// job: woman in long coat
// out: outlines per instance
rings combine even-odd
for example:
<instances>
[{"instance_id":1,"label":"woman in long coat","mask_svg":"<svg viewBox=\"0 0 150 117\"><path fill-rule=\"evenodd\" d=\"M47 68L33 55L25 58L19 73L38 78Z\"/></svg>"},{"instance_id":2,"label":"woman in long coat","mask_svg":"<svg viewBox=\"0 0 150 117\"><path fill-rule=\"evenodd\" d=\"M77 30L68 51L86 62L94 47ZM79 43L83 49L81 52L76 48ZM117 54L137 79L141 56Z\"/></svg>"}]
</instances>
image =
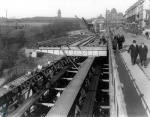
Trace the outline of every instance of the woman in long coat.
<instances>
[{"instance_id":1,"label":"woman in long coat","mask_svg":"<svg viewBox=\"0 0 150 117\"><path fill-rule=\"evenodd\" d=\"M144 64L145 69L146 67L146 61L147 57L148 49L146 45L145 46L143 42L142 41L141 46L140 44L138 51L139 49L139 53L141 64L142 67Z\"/></svg>"}]
</instances>

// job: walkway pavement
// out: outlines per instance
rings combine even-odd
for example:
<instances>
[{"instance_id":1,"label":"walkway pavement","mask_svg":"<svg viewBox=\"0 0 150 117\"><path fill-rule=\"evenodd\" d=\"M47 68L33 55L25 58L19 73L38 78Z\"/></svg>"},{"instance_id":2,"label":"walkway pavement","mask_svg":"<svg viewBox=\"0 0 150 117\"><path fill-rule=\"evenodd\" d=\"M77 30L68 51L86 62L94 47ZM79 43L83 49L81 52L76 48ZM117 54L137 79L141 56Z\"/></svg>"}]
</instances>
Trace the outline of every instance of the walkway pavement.
<instances>
[{"instance_id":1,"label":"walkway pavement","mask_svg":"<svg viewBox=\"0 0 150 117\"><path fill-rule=\"evenodd\" d=\"M123 32L122 30L119 30L115 33L124 34L126 42L125 43L125 47L127 48L117 55L116 53L116 60L119 67L118 69L119 73L120 81L124 84L124 88L123 90L125 101L127 105L127 112L129 116L130 117L150 117L150 91L149 93L150 85L150 64L149 66L150 60L150 41L141 36L134 37L134 36L128 33ZM133 66L131 63L130 56L126 51L133 40L136 40L139 45L143 40L148 47L149 53L148 52L147 68L144 68L137 64ZM123 61L123 65L120 61L119 63L119 54L121 57L121 61ZM139 59L138 57L137 63L139 63ZM124 68L125 65L126 71ZM129 78L128 76L129 74ZM141 104L142 102L142 106Z\"/></svg>"},{"instance_id":2,"label":"walkway pavement","mask_svg":"<svg viewBox=\"0 0 150 117\"><path fill-rule=\"evenodd\" d=\"M123 59L126 66L126 69L129 71L130 77L133 82L134 87L135 87L138 94L138 97L139 95L141 99L144 106L144 108L147 112L147 113L149 116L150 117L150 94L148 89L150 89L150 82L146 75L144 73L140 68L138 65L134 65L134 67L131 63L130 55L125 51L126 52L121 53Z\"/></svg>"},{"instance_id":3,"label":"walkway pavement","mask_svg":"<svg viewBox=\"0 0 150 117\"><path fill-rule=\"evenodd\" d=\"M127 113L128 117L148 117L146 113L146 111L142 103L140 95L139 96L134 85L133 84L134 81L133 81L129 71L127 68L127 67L122 57L119 53L120 52L116 52L116 61L118 66L118 70L119 74L120 82L124 85L123 90L124 98L126 105ZM127 59L129 64L130 64L130 60Z\"/></svg>"},{"instance_id":4,"label":"walkway pavement","mask_svg":"<svg viewBox=\"0 0 150 117\"><path fill-rule=\"evenodd\" d=\"M138 64L138 65L148 78L149 80L150 78L150 63L149 65L150 61L150 40L148 40L142 36L132 37L131 34L123 32L124 31L120 30L119 33L124 34L126 42L124 44L126 48L125 49L127 50L129 46L132 42L134 40L136 40L138 45L140 45L141 41L142 42L146 43L144 44L147 45L148 49L147 60L147 68L142 67ZM137 64L138 63L140 63L140 59L138 56L137 60Z\"/></svg>"}]
</instances>

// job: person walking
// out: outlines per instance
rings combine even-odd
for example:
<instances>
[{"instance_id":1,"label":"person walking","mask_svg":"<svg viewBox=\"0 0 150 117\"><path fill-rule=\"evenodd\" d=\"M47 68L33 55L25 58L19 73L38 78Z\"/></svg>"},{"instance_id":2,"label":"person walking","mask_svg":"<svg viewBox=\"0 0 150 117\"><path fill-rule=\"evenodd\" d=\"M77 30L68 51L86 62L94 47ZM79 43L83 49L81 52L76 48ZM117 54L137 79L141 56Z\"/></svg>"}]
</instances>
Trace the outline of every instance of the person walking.
<instances>
[{"instance_id":1,"label":"person walking","mask_svg":"<svg viewBox=\"0 0 150 117\"><path fill-rule=\"evenodd\" d=\"M113 49L115 54L117 47L117 37L115 35L114 38L112 41Z\"/></svg>"},{"instance_id":2,"label":"person walking","mask_svg":"<svg viewBox=\"0 0 150 117\"><path fill-rule=\"evenodd\" d=\"M122 48L122 40L120 35L118 34L117 38L118 48L120 51Z\"/></svg>"},{"instance_id":3,"label":"person walking","mask_svg":"<svg viewBox=\"0 0 150 117\"><path fill-rule=\"evenodd\" d=\"M123 42L125 42L124 36L123 35L119 37L118 40L118 49L121 50L122 50L123 46Z\"/></svg>"},{"instance_id":4,"label":"person walking","mask_svg":"<svg viewBox=\"0 0 150 117\"><path fill-rule=\"evenodd\" d=\"M147 57L148 49L146 45L145 46L143 41L141 44L141 46L140 44L138 51L139 49L139 53L141 65L142 67L144 64L145 69L147 67L146 64Z\"/></svg>"},{"instance_id":5,"label":"person walking","mask_svg":"<svg viewBox=\"0 0 150 117\"><path fill-rule=\"evenodd\" d=\"M133 42L130 46L128 50L128 54L129 52L131 56L131 59L132 65L135 65L138 54L138 45L137 45L135 40L133 40Z\"/></svg>"},{"instance_id":6,"label":"person walking","mask_svg":"<svg viewBox=\"0 0 150 117\"><path fill-rule=\"evenodd\" d=\"M147 39L149 39L149 33L147 31L145 34Z\"/></svg>"},{"instance_id":7,"label":"person walking","mask_svg":"<svg viewBox=\"0 0 150 117\"><path fill-rule=\"evenodd\" d=\"M122 48L124 48L124 45L125 39L124 35L121 36L122 42Z\"/></svg>"},{"instance_id":8,"label":"person walking","mask_svg":"<svg viewBox=\"0 0 150 117\"><path fill-rule=\"evenodd\" d=\"M121 37L122 39L123 44L125 42L125 38L123 34Z\"/></svg>"}]
</instances>

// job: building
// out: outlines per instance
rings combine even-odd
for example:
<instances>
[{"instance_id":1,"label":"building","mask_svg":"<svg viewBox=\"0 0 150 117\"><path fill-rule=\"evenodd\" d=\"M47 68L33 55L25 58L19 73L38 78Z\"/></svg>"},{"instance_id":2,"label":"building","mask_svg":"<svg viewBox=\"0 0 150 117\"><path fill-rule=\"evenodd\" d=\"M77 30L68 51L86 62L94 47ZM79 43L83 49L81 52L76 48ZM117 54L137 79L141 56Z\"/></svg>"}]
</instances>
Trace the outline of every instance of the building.
<instances>
[{"instance_id":1,"label":"building","mask_svg":"<svg viewBox=\"0 0 150 117\"><path fill-rule=\"evenodd\" d=\"M138 28L142 28L146 26L148 23L147 24L149 17L150 1L148 0L138 0L138 1L128 8L126 12L127 15L126 19L127 17L126 21L127 19L127 24L131 25L135 25L133 24L137 25Z\"/></svg>"},{"instance_id":2,"label":"building","mask_svg":"<svg viewBox=\"0 0 150 117\"><path fill-rule=\"evenodd\" d=\"M150 10L146 10L146 18L145 23L146 21L146 26L150 25Z\"/></svg>"},{"instance_id":3,"label":"building","mask_svg":"<svg viewBox=\"0 0 150 117\"><path fill-rule=\"evenodd\" d=\"M36 26L42 26L51 24L61 22L71 22L77 24L79 24L82 28L83 26L83 21L80 19L78 19L74 17L75 18L66 17L62 17L62 13L60 9L59 9L57 13L57 16L51 17L36 17L28 18L14 19L10 19L4 18L1 20L0 18L0 25L8 26L21 27Z\"/></svg>"},{"instance_id":4,"label":"building","mask_svg":"<svg viewBox=\"0 0 150 117\"><path fill-rule=\"evenodd\" d=\"M105 22L105 18L101 15L100 16L96 18L92 18L91 21L94 26L95 30L103 29L104 27Z\"/></svg>"},{"instance_id":5,"label":"building","mask_svg":"<svg viewBox=\"0 0 150 117\"><path fill-rule=\"evenodd\" d=\"M137 21L139 16L138 15L138 2L135 3L130 7L129 8L126 12L127 18L126 16L127 20L126 18L127 22L128 23L132 23Z\"/></svg>"},{"instance_id":6,"label":"building","mask_svg":"<svg viewBox=\"0 0 150 117\"><path fill-rule=\"evenodd\" d=\"M37 57L37 53L35 49L25 49L25 56L27 57L36 58Z\"/></svg>"},{"instance_id":7,"label":"building","mask_svg":"<svg viewBox=\"0 0 150 117\"><path fill-rule=\"evenodd\" d=\"M19 20L17 20L17 25L20 26L26 27L29 26L41 26L50 24L62 22L67 22L65 21L70 22L71 22L79 24L82 22L80 21L76 18L72 18L62 17L58 16L60 17L39 17L27 18L23 18Z\"/></svg>"},{"instance_id":8,"label":"building","mask_svg":"<svg viewBox=\"0 0 150 117\"><path fill-rule=\"evenodd\" d=\"M126 22L126 26L125 26L128 30L130 32L135 33L135 31L134 30L139 28L136 28L140 26L137 25L139 24L139 20L138 7L138 2L135 3L127 9L126 13L125 11L126 17L123 17L126 19L124 19Z\"/></svg>"},{"instance_id":9,"label":"building","mask_svg":"<svg viewBox=\"0 0 150 117\"><path fill-rule=\"evenodd\" d=\"M148 15L148 11L150 8L149 4L150 6L150 1L148 0L138 0L139 5L138 6L139 22L139 26L142 28L146 26L146 20L148 19L147 15L148 17L147 13Z\"/></svg>"},{"instance_id":10,"label":"building","mask_svg":"<svg viewBox=\"0 0 150 117\"><path fill-rule=\"evenodd\" d=\"M117 11L114 7L111 11L107 10L106 9L106 13L105 24L108 26L118 26L122 25L123 21L123 13L119 12L118 14Z\"/></svg>"},{"instance_id":11,"label":"building","mask_svg":"<svg viewBox=\"0 0 150 117\"><path fill-rule=\"evenodd\" d=\"M96 20L98 24L100 29L103 29L104 28L105 18L101 15L96 19L98 20Z\"/></svg>"},{"instance_id":12,"label":"building","mask_svg":"<svg viewBox=\"0 0 150 117\"><path fill-rule=\"evenodd\" d=\"M126 25L127 21L127 16L126 12L123 16L123 21Z\"/></svg>"}]
</instances>

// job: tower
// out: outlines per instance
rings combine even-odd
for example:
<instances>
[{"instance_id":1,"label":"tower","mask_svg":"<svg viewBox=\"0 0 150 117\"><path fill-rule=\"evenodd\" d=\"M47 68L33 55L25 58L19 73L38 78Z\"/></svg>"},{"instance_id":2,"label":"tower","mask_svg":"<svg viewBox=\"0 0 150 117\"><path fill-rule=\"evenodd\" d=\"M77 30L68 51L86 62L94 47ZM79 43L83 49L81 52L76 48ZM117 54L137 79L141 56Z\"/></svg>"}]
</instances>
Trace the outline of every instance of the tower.
<instances>
[{"instance_id":1,"label":"tower","mask_svg":"<svg viewBox=\"0 0 150 117\"><path fill-rule=\"evenodd\" d=\"M58 13L58 17L61 18L61 10L59 8Z\"/></svg>"}]
</instances>

